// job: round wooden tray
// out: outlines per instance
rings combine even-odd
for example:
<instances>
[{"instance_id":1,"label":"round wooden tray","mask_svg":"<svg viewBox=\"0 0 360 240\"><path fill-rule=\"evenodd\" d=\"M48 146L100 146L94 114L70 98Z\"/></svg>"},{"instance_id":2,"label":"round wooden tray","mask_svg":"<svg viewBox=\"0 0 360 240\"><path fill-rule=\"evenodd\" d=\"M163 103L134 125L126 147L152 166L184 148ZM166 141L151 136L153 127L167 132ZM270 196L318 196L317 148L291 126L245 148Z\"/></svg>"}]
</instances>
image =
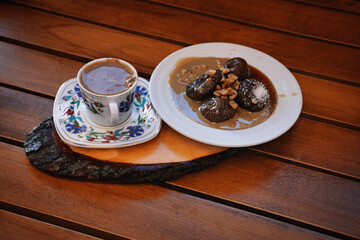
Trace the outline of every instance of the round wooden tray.
<instances>
[{"instance_id":1,"label":"round wooden tray","mask_svg":"<svg viewBox=\"0 0 360 240\"><path fill-rule=\"evenodd\" d=\"M75 147L65 144L59 137L54 126L53 118L50 117L37 126L27 135L24 146L27 157L34 166L47 173L56 176L87 180L107 181L121 183L132 183L162 181L178 178L187 173L200 170L206 167L210 166L235 153L238 149L212 146L194 141L179 134L163 123L161 131L157 137L150 141L139 145L124 148L102 149L94 149Z\"/></svg>"}]
</instances>

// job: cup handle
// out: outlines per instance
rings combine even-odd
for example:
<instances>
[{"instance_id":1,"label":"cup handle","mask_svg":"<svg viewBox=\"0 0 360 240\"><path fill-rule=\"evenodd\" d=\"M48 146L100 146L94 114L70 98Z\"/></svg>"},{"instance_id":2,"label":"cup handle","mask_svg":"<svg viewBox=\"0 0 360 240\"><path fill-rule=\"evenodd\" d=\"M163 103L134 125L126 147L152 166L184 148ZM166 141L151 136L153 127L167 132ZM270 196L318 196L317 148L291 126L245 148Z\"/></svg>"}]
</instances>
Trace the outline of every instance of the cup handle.
<instances>
[{"instance_id":1,"label":"cup handle","mask_svg":"<svg viewBox=\"0 0 360 240\"><path fill-rule=\"evenodd\" d=\"M116 124L118 122L119 114L118 104L115 102L111 102L109 103L110 115L110 120L111 124Z\"/></svg>"}]
</instances>

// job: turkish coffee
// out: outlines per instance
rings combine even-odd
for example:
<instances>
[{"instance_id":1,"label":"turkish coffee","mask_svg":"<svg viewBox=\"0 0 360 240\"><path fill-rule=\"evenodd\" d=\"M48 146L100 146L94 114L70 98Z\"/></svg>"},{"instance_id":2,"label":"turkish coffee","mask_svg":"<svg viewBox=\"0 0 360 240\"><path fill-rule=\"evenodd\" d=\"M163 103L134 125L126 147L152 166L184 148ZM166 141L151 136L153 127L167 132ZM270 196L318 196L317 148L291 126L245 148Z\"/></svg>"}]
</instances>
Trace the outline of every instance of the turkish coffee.
<instances>
[{"instance_id":1,"label":"turkish coffee","mask_svg":"<svg viewBox=\"0 0 360 240\"><path fill-rule=\"evenodd\" d=\"M83 72L80 80L82 84L87 90L96 94L107 95L112 95L124 92L130 88L135 84L136 80L136 74L126 65L114 59L110 59L103 62L98 62L91 65L86 68Z\"/></svg>"}]
</instances>

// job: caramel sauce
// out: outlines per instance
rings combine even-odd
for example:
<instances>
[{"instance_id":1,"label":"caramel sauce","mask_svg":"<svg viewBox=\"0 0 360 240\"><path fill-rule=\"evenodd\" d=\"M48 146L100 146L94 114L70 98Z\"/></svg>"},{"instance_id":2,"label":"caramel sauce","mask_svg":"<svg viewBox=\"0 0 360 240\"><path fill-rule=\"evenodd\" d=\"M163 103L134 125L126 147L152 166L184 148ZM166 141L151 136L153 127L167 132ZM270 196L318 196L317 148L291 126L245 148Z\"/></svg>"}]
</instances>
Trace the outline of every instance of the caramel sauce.
<instances>
[{"instance_id":1,"label":"caramel sauce","mask_svg":"<svg viewBox=\"0 0 360 240\"><path fill-rule=\"evenodd\" d=\"M190 57L188 58L184 58L179 60L170 75L169 83L173 99L177 108L189 118L203 125L214 128L232 130L246 129L247 128L253 127L263 122L270 117L276 106L277 102L277 93L271 81L259 70L251 66L249 66L251 73L249 78L255 79L263 83L267 89L270 95L270 104L261 111L259 112L250 112L240 108L238 108L235 116L227 121L216 123L211 122L204 118L198 109L202 102L192 100L187 97L185 92L187 83L189 83L197 77L203 75L207 71L211 69L217 70L229 59L210 57Z\"/></svg>"}]
</instances>

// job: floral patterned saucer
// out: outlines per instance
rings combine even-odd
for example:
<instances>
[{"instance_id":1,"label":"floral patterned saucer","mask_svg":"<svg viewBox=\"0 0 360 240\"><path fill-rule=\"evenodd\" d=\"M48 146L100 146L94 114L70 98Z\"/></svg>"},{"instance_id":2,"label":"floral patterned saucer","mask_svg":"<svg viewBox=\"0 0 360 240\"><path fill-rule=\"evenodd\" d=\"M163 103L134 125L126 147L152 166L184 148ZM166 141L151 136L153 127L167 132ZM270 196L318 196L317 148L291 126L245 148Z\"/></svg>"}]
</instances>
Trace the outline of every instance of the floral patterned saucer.
<instances>
[{"instance_id":1,"label":"floral patterned saucer","mask_svg":"<svg viewBox=\"0 0 360 240\"><path fill-rule=\"evenodd\" d=\"M149 95L149 83L144 79L139 77L138 84L135 91L134 99L132 105L132 113L127 121L118 125L110 127L104 127L92 122L86 115L85 104L81 97L80 89L75 78L66 81L59 89L54 103L53 114L55 126L58 133L62 140L67 144L80 147L95 148L109 148L130 146L142 143L150 140L156 136L160 131L161 127L161 119L155 111L152 106Z\"/></svg>"}]
</instances>

